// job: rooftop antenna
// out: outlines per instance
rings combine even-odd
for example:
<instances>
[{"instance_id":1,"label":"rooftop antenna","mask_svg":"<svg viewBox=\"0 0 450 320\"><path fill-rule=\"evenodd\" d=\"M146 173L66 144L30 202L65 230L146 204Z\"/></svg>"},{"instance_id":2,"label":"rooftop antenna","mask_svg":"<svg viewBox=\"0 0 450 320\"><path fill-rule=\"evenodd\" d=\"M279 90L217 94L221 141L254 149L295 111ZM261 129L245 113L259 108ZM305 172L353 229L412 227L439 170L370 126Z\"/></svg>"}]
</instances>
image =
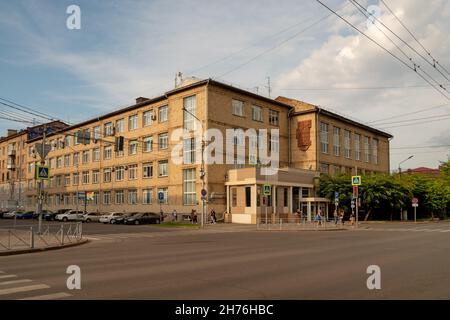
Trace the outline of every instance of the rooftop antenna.
<instances>
[{"instance_id":1,"label":"rooftop antenna","mask_svg":"<svg viewBox=\"0 0 450 320\"><path fill-rule=\"evenodd\" d=\"M271 86L270 77L267 77L267 85L269 99L271 96Z\"/></svg>"}]
</instances>

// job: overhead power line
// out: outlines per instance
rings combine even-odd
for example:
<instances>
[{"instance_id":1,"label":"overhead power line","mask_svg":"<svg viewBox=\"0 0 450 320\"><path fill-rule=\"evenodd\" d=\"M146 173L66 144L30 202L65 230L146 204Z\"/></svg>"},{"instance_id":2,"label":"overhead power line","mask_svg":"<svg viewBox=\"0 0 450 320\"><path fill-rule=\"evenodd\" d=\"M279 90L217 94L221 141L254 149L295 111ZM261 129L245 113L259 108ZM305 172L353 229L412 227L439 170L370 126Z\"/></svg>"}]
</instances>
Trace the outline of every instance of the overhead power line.
<instances>
[{"instance_id":1,"label":"overhead power line","mask_svg":"<svg viewBox=\"0 0 450 320\"><path fill-rule=\"evenodd\" d=\"M447 104L442 104L434 106L419 110L411 112L405 113L400 114L389 117L367 122L367 124L371 124L376 123L381 121L393 119L410 115L424 112L428 111L433 110L447 106L450 106L450 104L446 103Z\"/></svg>"},{"instance_id":2,"label":"overhead power line","mask_svg":"<svg viewBox=\"0 0 450 320\"><path fill-rule=\"evenodd\" d=\"M5 101L3 102L0 101L0 105L1 104L9 107L23 112L32 114L39 117L47 120L52 121L56 120L56 118L42 112L33 109L4 98L0 97L0 100Z\"/></svg>"},{"instance_id":3,"label":"overhead power line","mask_svg":"<svg viewBox=\"0 0 450 320\"><path fill-rule=\"evenodd\" d=\"M442 121L446 120L450 120L450 117L444 117L446 118L442 118L435 120L421 121L419 122L406 124L394 126L387 127L383 127L380 129L388 129L400 127L409 126L424 124L428 124L429 123Z\"/></svg>"}]
</instances>

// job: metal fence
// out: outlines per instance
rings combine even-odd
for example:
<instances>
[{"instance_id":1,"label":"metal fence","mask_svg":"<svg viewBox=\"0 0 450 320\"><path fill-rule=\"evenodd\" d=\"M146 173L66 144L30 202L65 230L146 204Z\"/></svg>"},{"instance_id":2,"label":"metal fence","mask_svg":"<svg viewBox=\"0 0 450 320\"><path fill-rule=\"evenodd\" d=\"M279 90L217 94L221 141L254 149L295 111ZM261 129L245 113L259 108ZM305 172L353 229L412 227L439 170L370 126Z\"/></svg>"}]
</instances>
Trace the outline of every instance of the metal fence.
<instances>
[{"instance_id":1,"label":"metal fence","mask_svg":"<svg viewBox=\"0 0 450 320\"><path fill-rule=\"evenodd\" d=\"M339 220L336 224L333 220L322 219L321 221L308 221L307 219L299 218L270 218L266 219L263 217L257 219L257 229L260 230L330 230L341 229L350 226L347 224L342 224Z\"/></svg>"},{"instance_id":2,"label":"metal fence","mask_svg":"<svg viewBox=\"0 0 450 320\"><path fill-rule=\"evenodd\" d=\"M68 244L80 242L82 239L82 222L77 223L63 224L54 224L42 225L41 232L38 232L38 225L21 226L17 226L10 228L0 228L0 252L5 251L27 249L43 248L57 246L62 246Z\"/></svg>"}]
</instances>

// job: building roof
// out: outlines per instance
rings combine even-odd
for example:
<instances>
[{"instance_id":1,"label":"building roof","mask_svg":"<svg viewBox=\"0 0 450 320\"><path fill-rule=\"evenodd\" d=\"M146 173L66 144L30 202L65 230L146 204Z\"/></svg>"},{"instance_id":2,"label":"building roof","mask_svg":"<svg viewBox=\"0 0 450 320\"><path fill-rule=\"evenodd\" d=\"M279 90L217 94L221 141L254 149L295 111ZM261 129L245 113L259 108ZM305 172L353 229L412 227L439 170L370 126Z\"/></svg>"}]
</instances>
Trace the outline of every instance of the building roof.
<instances>
[{"instance_id":1,"label":"building roof","mask_svg":"<svg viewBox=\"0 0 450 320\"><path fill-rule=\"evenodd\" d=\"M416 173L433 174L439 174L440 172L441 171L437 168L417 167L419 168L415 168L409 169L406 171L409 173Z\"/></svg>"},{"instance_id":2,"label":"building roof","mask_svg":"<svg viewBox=\"0 0 450 320\"><path fill-rule=\"evenodd\" d=\"M322 107L305 102L298 100L290 98L280 96L275 99L290 105L296 109L291 115L293 116L311 113L319 113L347 123L355 126L360 127L366 130L388 138L394 137L388 133L375 128L364 124L355 120L350 119L344 116L331 111Z\"/></svg>"}]
</instances>

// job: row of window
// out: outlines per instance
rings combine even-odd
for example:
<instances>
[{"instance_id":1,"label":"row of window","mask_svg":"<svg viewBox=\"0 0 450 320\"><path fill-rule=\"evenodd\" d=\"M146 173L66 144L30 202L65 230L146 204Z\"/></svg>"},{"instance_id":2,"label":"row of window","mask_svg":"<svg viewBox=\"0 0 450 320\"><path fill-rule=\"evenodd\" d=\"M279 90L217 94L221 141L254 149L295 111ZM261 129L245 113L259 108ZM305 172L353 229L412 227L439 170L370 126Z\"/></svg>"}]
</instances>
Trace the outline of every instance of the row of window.
<instances>
[{"instance_id":1,"label":"row of window","mask_svg":"<svg viewBox=\"0 0 450 320\"><path fill-rule=\"evenodd\" d=\"M363 141L361 141L361 135L359 134L353 133L354 149L354 159L360 161L361 159L361 143L363 143L364 161L366 162L370 162L370 138L366 136L363 136ZM329 124L322 122L320 123L321 153L329 154ZM333 155L337 156L341 156L341 129L338 127L333 127ZM352 132L348 130L344 129L343 139L344 143L343 150L344 157L349 159L352 157L351 142ZM377 138L372 138L372 161L374 164L378 164L378 152L379 142Z\"/></svg>"},{"instance_id":2,"label":"row of window","mask_svg":"<svg viewBox=\"0 0 450 320\"><path fill-rule=\"evenodd\" d=\"M244 117L245 115L245 105L243 101L235 99L232 99L232 111L233 115ZM253 105L252 106L252 120L260 122L264 122L263 115L263 108L259 106ZM279 111L269 109L268 120L269 124L274 126L278 126L279 124Z\"/></svg>"},{"instance_id":3,"label":"row of window","mask_svg":"<svg viewBox=\"0 0 450 320\"><path fill-rule=\"evenodd\" d=\"M327 174L344 174L351 175L356 174L355 170L357 170L355 168L351 167L335 165L323 163L320 163L320 168L319 166L320 173ZM367 169L358 169L358 174L362 174L363 175L368 174L375 173L375 171L365 170Z\"/></svg>"}]
</instances>

